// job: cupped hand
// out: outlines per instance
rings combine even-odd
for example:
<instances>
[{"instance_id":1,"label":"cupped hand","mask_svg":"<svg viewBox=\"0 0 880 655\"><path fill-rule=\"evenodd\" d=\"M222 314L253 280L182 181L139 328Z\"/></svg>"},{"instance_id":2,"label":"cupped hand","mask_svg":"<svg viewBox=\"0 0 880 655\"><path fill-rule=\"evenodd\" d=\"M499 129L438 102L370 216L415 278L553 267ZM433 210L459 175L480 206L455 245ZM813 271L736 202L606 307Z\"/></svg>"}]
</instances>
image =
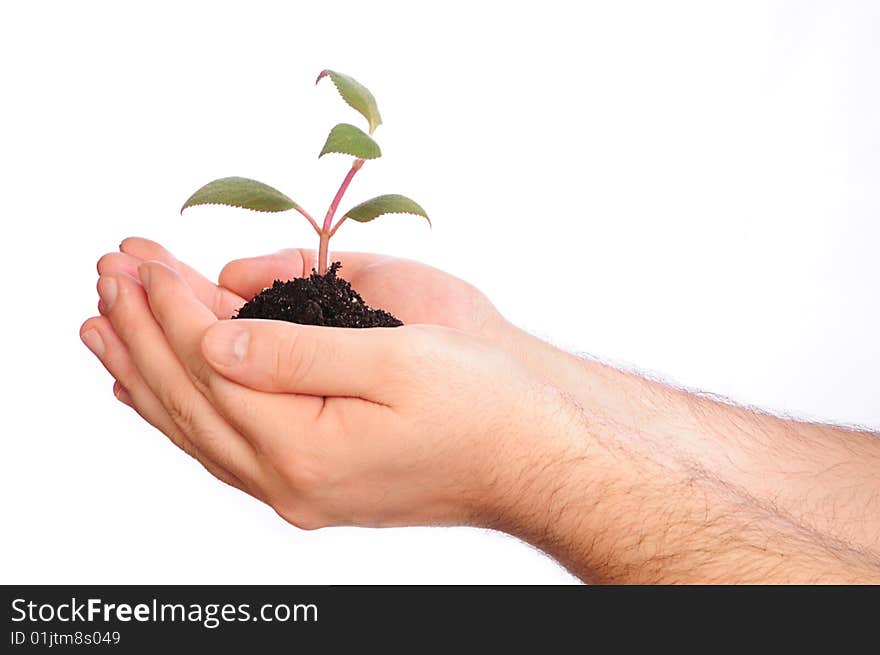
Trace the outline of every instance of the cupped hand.
<instances>
[{"instance_id":1,"label":"cupped hand","mask_svg":"<svg viewBox=\"0 0 880 655\"><path fill-rule=\"evenodd\" d=\"M398 317L405 323L420 323L452 327L473 334L491 337L499 330L502 320L498 312L484 294L468 283L437 269L415 261L367 253L335 253L331 258L342 262L340 276L349 281L370 306L385 309ZM306 249L282 251L273 255L237 260L228 264L220 274L220 285L245 298L251 298L277 278L285 280L295 276L308 276L314 266L314 252Z\"/></svg>"},{"instance_id":2,"label":"cupped hand","mask_svg":"<svg viewBox=\"0 0 880 655\"><path fill-rule=\"evenodd\" d=\"M248 294L259 281L251 265L238 274L234 263L223 272L233 289L213 290L187 270L154 261L139 264L126 260L127 270L106 271L99 281L103 315L83 326L86 342L97 334L102 347L93 349L124 389L123 398L218 477L270 504L287 520L306 529L325 525L494 524L543 460L552 461L571 446L554 437L564 403L508 353L487 338L446 327L413 324L394 329L345 330L263 321L217 321L234 300L235 290ZM364 258L362 266L352 265L355 273L377 281L374 290L393 289L379 272L394 265ZM456 319L474 325L480 320L465 312Z\"/></svg>"},{"instance_id":3,"label":"cupped hand","mask_svg":"<svg viewBox=\"0 0 880 655\"><path fill-rule=\"evenodd\" d=\"M470 284L442 271L418 262L370 253L343 252L332 254L332 259L343 262L340 276L349 281L370 306L384 309L397 316L405 323L422 323L452 327L473 334L494 338L504 331L505 322L487 297ZM97 262L100 275L119 272L138 280L137 268L143 261L160 261L178 272L200 300L219 318L228 318L243 304L275 281L308 276L315 265L315 253L307 249L287 249L268 255L234 260L225 266L219 275L219 284L215 284L175 257L158 243L137 237L125 239L120 245L120 252L107 253Z\"/></svg>"},{"instance_id":4,"label":"cupped hand","mask_svg":"<svg viewBox=\"0 0 880 655\"><path fill-rule=\"evenodd\" d=\"M505 323L488 299L472 286L439 270L415 262L362 253L334 253L334 258L343 262L345 277L352 282L370 304L388 309L407 322L417 321L453 327L476 334L502 334ZM139 267L147 261L160 262L176 272L198 301L216 318L228 319L249 299L276 280L309 274L314 266L314 253L306 249L291 249L265 256L235 260L223 268L218 285L179 260L161 245L148 239L131 237L122 241L118 252L107 253L98 260L99 289L114 280L116 284L141 286ZM189 426L167 395L146 381L145 363L150 357L132 351L111 316L104 300L98 302L99 316L88 319L79 330L81 338L114 377L113 392L117 399L133 408L149 423L165 434L176 445L197 459L215 476L238 488L253 493L228 468L199 449L188 434ZM173 364L168 370L180 375ZM196 396L192 402L202 404Z\"/></svg>"}]
</instances>

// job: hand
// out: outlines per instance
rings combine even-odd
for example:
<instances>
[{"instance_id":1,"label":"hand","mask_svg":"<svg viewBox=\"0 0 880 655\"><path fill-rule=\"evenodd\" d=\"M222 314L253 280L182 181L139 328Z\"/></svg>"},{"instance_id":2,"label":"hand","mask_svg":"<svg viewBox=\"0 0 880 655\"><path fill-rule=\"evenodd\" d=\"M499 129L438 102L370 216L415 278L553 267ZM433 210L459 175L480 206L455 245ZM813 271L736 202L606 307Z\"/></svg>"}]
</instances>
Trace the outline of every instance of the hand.
<instances>
[{"instance_id":1,"label":"hand","mask_svg":"<svg viewBox=\"0 0 880 655\"><path fill-rule=\"evenodd\" d=\"M164 264L149 261L137 268L143 286L121 271L103 275L99 283L105 317L113 327L100 358L126 389L131 404L220 478L268 503L290 522L308 528L334 524L381 525L452 523L496 524L530 477L526 473L574 445L548 436L556 433L562 401L507 353L486 339L435 326L411 325L396 329L346 330L259 321L218 321L188 279Z\"/></svg>"},{"instance_id":2,"label":"hand","mask_svg":"<svg viewBox=\"0 0 880 655\"><path fill-rule=\"evenodd\" d=\"M332 256L343 263L341 274L364 298L369 305L385 309L396 315L405 323L423 323L452 327L473 334L495 338L505 331L506 323L485 295L471 285L444 272L418 262L374 254L342 252ZM162 262L178 272L202 302L219 318L228 318L245 302L275 281L308 275L314 266L314 252L307 249L287 249L271 255L235 260L226 265L219 276L218 286L176 258L158 243L143 238L127 238L120 245L120 252L108 253L99 259L98 274L124 273L137 280L139 264L150 260Z\"/></svg>"},{"instance_id":3,"label":"hand","mask_svg":"<svg viewBox=\"0 0 880 655\"><path fill-rule=\"evenodd\" d=\"M580 361L519 329L504 319L484 294L469 284L444 272L417 262L367 253L333 253L334 258L343 262L343 275L371 306L385 308L407 323L423 323L450 327L487 338L516 357L535 375L554 385L565 388L578 385L582 373ZM202 303L219 319L229 318L245 302L278 279L285 280L297 275L309 275L314 265L314 252L307 249L288 249L271 255L235 260L226 265L219 275L219 285L210 281L155 242L137 237L123 240L119 252L109 253L98 259L99 275L122 273L138 281L138 265L150 260L162 262L179 273ZM113 331L109 322L94 319L87 322L89 328L101 328L90 334L92 340L98 339L104 331ZM118 383L114 388L114 395L125 402L129 397ZM88 332L84 324L80 334ZM99 313L104 313L99 302Z\"/></svg>"},{"instance_id":4,"label":"hand","mask_svg":"<svg viewBox=\"0 0 880 655\"><path fill-rule=\"evenodd\" d=\"M334 253L344 264L346 276L364 296L367 302L390 310L406 321L434 322L477 334L502 335L506 323L484 295L468 284L436 269L414 262L363 253ZM314 253L305 249L286 250L272 255L238 260L229 263L221 273L219 286L176 258L158 243L143 238L126 238L120 245L120 252L107 253L99 259L97 267L100 276L107 279L121 277L124 283L140 283L138 267L148 260L161 262L176 271L190 288L197 299L217 318L230 318L245 301L276 280L310 272L314 263ZM158 396L145 381L125 343L116 332L103 301L97 305L101 316L88 319L80 329L81 337L114 377L113 392L117 399L135 409L145 420L168 436L174 443L198 459L215 475L239 488L244 488L242 482L199 452L186 434L186 426L180 426L179 418L169 414Z\"/></svg>"},{"instance_id":5,"label":"hand","mask_svg":"<svg viewBox=\"0 0 880 655\"><path fill-rule=\"evenodd\" d=\"M310 265L306 255L292 253L228 265L221 286L212 284L150 242L136 241L160 262L144 262L131 253L110 254L99 263L102 316L86 321L81 336L114 376L119 397L225 481L267 502L292 523L308 528L337 524L384 525L467 523L504 529L545 550L587 580L617 582L861 582L877 580L877 522L865 519L878 496L875 474L880 455L876 434L787 421L705 399L565 354L508 326L478 293L436 271L424 284L437 291L437 307L447 299L460 308L472 300L477 311L444 311L437 319L453 327L412 324L396 329L344 330L259 321L225 321L244 298L285 273L266 275L280 265ZM432 314L417 292L406 307L386 304L405 320ZM392 279L364 277L370 303L401 276L389 263ZM384 270L380 259L363 259L363 270Z\"/></svg>"}]
</instances>

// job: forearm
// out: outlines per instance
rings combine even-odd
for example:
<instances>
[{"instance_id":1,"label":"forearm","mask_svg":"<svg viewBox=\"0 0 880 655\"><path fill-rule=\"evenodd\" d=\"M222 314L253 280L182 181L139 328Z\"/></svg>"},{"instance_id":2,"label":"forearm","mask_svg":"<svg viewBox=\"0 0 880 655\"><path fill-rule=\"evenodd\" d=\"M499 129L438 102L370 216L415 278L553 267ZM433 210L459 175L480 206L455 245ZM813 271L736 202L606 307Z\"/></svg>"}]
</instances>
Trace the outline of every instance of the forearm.
<instances>
[{"instance_id":1,"label":"forearm","mask_svg":"<svg viewBox=\"0 0 880 655\"><path fill-rule=\"evenodd\" d=\"M524 511L508 528L555 554L586 579L617 581L740 581L744 582L851 581L880 578L880 536L880 441L875 434L787 421L720 403L571 356L521 333L509 337L533 368L570 399L566 430L570 433L564 450L545 457L547 475L535 476L531 495L549 504L548 511L529 520Z\"/></svg>"}]
</instances>

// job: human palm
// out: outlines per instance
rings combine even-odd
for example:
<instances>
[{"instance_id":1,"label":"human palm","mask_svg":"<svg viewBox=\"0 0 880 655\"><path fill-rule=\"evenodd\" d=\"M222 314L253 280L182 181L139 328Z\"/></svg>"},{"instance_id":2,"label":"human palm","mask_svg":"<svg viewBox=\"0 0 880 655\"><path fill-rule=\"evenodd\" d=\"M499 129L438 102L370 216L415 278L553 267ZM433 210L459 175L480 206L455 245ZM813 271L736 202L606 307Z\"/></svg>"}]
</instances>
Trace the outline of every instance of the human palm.
<instances>
[{"instance_id":1,"label":"human palm","mask_svg":"<svg viewBox=\"0 0 880 655\"><path fill-rule=\"evenodd\" d=\"M338 253L333 257L343 262L342 274L371 306L387 310L406 323L421 323L439 325L490 338L501 321L500 315L488 299L473 286L447 273L418 262L368 253ZM197 296L219 318L229 318L241 305L277 279L285 280L309 274L314 265L314 253L306 249L292 249L265 256L235 260L224 267L217 285L178 260L159 244L143 238L128 238L121 243L119 253L111 253L101 258L97 267L102 275L119 270L137 278L137 268L143 261L158 260L176 269L193 289Z\"/></svg>"},{"instance_id":2,"label":"human palm","mask_svg":"<svg viewBox=\"0 0 880 655\"><path fill-rule=\"evenodd\" d=\"M466 282L432 267L414 261L374 255L352 255L340 255L343 265L343 275L362 296L369 305L387 310L406 323L432 324L455 328L473 334L483 334L489 330L497 315L495 308L481 292ZM353 257L358 264L352 266Z\"/></svg>"}]
</instances>

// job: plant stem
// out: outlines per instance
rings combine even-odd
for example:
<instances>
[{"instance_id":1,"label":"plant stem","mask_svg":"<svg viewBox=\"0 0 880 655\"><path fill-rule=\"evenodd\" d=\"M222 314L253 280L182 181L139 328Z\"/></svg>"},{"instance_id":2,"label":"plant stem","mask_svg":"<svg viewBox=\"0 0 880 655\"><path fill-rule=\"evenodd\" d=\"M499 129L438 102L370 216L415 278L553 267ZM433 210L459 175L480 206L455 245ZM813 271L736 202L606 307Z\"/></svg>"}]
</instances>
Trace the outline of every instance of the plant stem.
<instances>
[{"instance_id":1,"label":"plant stem","mask_svg":"<svg viewBox=\"0 0 880 655\"><path fill-rule=\"evenodd\" d=\"M319 232L320 237L317 261L317 272L322 275L326 273L328 267L329 241L330 237L335 233L335 229L331 230L333 218L344 195L354 176L363 165L365 161L364 159L356 159L337 192L326 214L322 228Z\"/></svg>"},{"instance_id":2,"label":"plant stem","mask_svg":"<svg viewBox=\"0 0 880 655\"><path fill-rule=\"evenodd\" d=\"M318 263L317 270L318 274L322 275L326 274L328 263L329 244L330 234L327 232L320 232L319 246L317 259Z\"/></svg>"},{"instance_id":3,"label":"plant stem","mask_svg":"<svg viewBox=\"0 0 880 655\"><path fill-rule=\"evenodd\" d=\"M302 207L296 206L295 209L309 221L315 231L320 235L322 231L313 217L304 209Z\"/></svg>"},{"instance_id":4,"label":"plant stem","mask_svg":"<svg viewBox=\"0 0 880 655\"><path fill-rule=\"evenodd\" d=\"M328 237L332 237L343 223L347 219L344 215L336 224L331 230Z\"/></svg>"},{"instance_id":5,"label":"plant stem","mask_svg":"<svg viewBox=\"0 0 880 655\"><path fill-rule=\"evenodd\" d=\"M329 233L334 216L340 202L352 179L357 172L363 165L365 160L361 159L356 159L348 173L343 181L332 202L325 217L323 227L323 231Z\"/></svg>"}]
</instances>

